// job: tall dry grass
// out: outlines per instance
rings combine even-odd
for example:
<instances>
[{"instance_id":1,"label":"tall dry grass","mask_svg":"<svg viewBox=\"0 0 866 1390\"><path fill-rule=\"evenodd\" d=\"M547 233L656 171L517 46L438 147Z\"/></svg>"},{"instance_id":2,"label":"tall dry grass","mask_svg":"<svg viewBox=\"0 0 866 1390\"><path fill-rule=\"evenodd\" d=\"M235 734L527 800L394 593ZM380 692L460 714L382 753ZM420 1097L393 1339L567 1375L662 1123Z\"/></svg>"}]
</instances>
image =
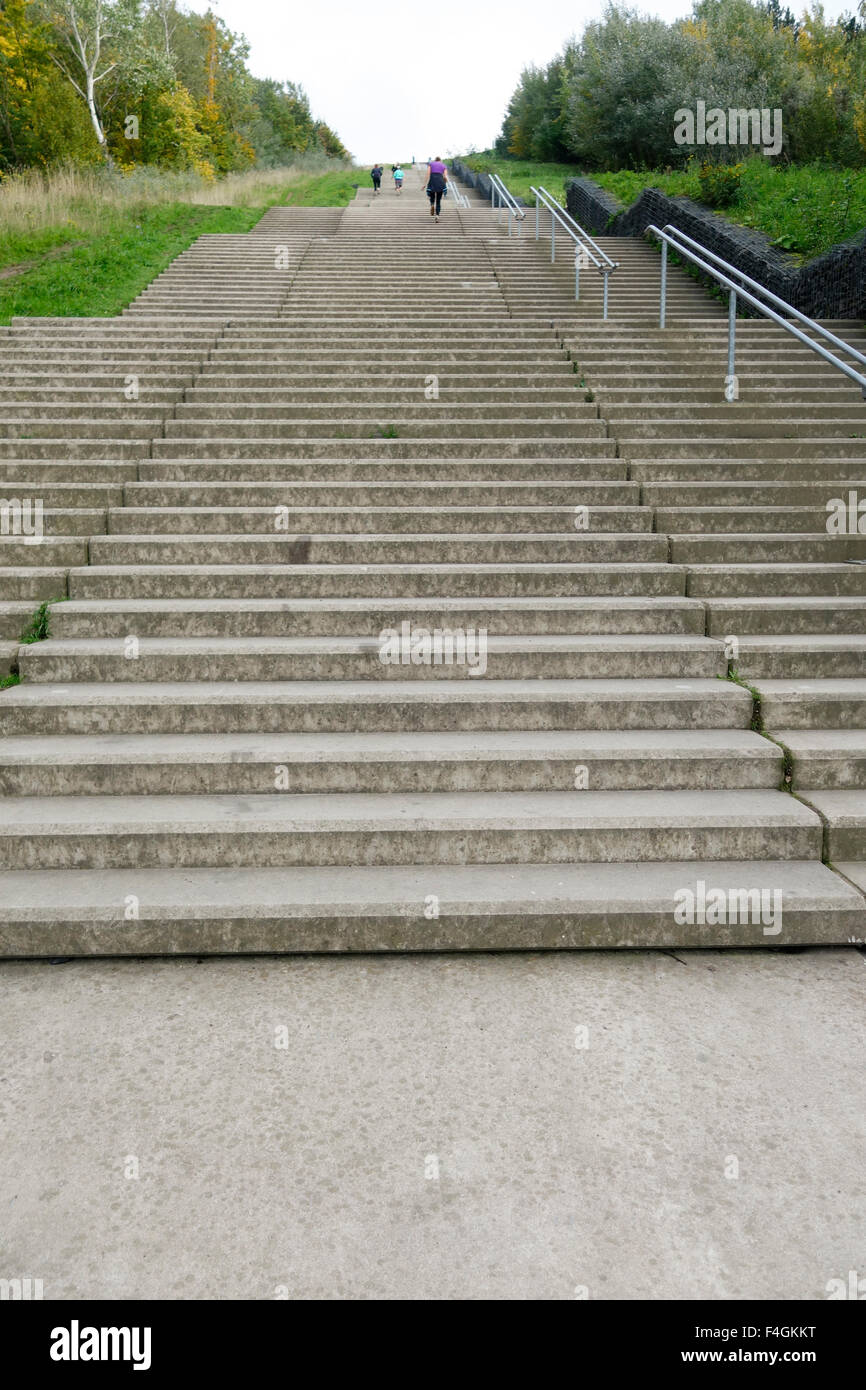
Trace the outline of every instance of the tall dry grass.
<instances>
[{"instance_id":1,"label":"tall dry grass","mask_svg":"<svg viewBox=\"0 0 866 1390\"><path fill-rule=\"evenodd\" d=\"M342 167L322 157L303 157L289 168L253 169L211 181L194 172L174 172L142 166L128 173L102 167L63 167L47 172L28 170L4 176L0 185L0 241L71 225L85 232L98 230L107 212L143 205L178 202L222 206L261 206L281 199L295 182L314 173Z\"/></svg>"}]
</instances>

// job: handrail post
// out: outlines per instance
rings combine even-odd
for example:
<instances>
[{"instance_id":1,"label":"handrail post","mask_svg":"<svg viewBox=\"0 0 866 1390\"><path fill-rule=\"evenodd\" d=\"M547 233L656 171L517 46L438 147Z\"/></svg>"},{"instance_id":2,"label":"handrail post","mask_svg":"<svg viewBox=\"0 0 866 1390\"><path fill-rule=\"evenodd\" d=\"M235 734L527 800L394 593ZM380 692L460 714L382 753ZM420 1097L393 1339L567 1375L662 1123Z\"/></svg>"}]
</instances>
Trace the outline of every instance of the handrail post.
<instances>
[{"instance_id":1,"label":"handrail post","mask_svg":"<svg viewBox=\"0 0 866 1390\"><path fill-rule=\"evenodd\" d=\"M555 263L555 217L553 212L551 209L551 263Z\"/></svg>"},{"instance_id":2,"label":"handrail post","mask_svg":"<svg viewBox=\"0 0 866 1390\"><path fill-rule=\"evenodd\" d=\"M736 292L732 290L729 295L729 323L727 380L726 384L729 389L726 393L726 398L731 401L737 397L733 389L734 385L734 380L737 296Z\"/></svg>"},{"instance_id":3,"label":"handrail post","mask_svg":"<svg viewBox=\"0 0 866 1390\"><path fill-rule=\"evenodd\" d=\"M508 237L510 238L512 234L512 211L510 203L508 206Z\"/></svg>"},{"instance_id":4,"label":"handrail post","mask_svg":"<svg viewBox=\"0 0 866 1390\"><path fill-rule=\"evenodd\" d=\"M580 266L580 254L579 249L575 247L574 265L575 269L575 300L579 302L579 288Z\"/></svg>"},{"instance_id":5,"label":"handrail post","mask_svg":"<svg viewBox=\"0 0 866 1390\"><path fill-rule=\"evenodd\" d=\"M609 275L609 270L603 271L603 320L607 322L608 316L608 297Z\"/></svg>"},{"instance_id":6,"label":"handrail post","mask_svg":"<svg viewBox=\"0 0 866 1390\"><path fill-rule=\"evenodd\" d=\"M660 328L665 329L666 309L666 292L667 270L667 242L663 240L662 245L661 278L660 307Z\"/></svg>"},{"instance_id":7,"label":"handrail post","mask_svg":"<svg viewBox=\"0 0 866 1390\"><path fill-rule=\"evenodd\" d=\"M535 230L535 236L536 242L539 238L539 208L540 206L538 196L536 196L536 207Z\"/></svg>"}]
</instances>

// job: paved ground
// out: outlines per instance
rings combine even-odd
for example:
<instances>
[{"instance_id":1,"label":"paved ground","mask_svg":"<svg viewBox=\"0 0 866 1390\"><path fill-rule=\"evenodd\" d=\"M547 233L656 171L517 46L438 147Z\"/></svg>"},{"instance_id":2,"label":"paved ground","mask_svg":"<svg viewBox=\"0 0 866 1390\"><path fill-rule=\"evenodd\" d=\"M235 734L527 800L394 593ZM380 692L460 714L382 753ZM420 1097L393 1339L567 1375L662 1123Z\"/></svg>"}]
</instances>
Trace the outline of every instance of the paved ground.
<instances>
[{"instance_id":1,"label":"paved ground","mask_svg":"<svg viewBox=\"0 0 866 1390\"><path fill-rule=\"evenodd\" d=\"M572 1299L582 1286L591 1298L825 1298L827 1280L866 1268L866 1084L862 1022L866 1005L866 960L858 949L811 950L799 953L731 952L346 957L5 963L0 967L0 1195L0 1276L43 1278L46 1298L246 1298Z\"/></svg>"}]
</instances>

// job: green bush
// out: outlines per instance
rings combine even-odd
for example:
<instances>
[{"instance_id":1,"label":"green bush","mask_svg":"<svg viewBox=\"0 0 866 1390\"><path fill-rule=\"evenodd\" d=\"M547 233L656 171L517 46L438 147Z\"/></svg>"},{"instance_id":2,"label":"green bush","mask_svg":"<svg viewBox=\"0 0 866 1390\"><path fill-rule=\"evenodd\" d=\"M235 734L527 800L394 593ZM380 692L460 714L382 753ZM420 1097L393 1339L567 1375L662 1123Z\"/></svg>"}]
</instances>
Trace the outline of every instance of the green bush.
<instances>
[{"instance_id":1,"label":"green bush","mask_svg":"<svg viewBox=\"0 0 866 1390\"><path fill-rule=\"evenodd\" d=\"M701 201L713 208L729 207L736 199L739 193L742 174L742 164L728 166L705 161L701 164L698 175L701 193Z\"/></svg>"}]
</instances>

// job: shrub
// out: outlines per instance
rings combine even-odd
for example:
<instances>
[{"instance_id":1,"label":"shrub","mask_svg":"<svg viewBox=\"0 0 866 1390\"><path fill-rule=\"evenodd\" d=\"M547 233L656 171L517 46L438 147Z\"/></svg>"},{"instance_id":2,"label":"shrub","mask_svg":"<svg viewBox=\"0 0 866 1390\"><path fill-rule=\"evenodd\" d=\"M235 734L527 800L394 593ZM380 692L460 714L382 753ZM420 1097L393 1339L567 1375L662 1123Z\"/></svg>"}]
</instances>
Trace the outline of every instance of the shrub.
<instances>
[{"instance_id":1,"label":"shrub","mask_svg":"<svg viewBox=\"0 0 866 1390\"><path fill-rule=\"evenodd\" d=\"M742 164L727 166L705 161L701 166L698 175L701 193L701 201L713 208L728 207L738 198L742 173Z\"/></svg>"}]
</instances>

